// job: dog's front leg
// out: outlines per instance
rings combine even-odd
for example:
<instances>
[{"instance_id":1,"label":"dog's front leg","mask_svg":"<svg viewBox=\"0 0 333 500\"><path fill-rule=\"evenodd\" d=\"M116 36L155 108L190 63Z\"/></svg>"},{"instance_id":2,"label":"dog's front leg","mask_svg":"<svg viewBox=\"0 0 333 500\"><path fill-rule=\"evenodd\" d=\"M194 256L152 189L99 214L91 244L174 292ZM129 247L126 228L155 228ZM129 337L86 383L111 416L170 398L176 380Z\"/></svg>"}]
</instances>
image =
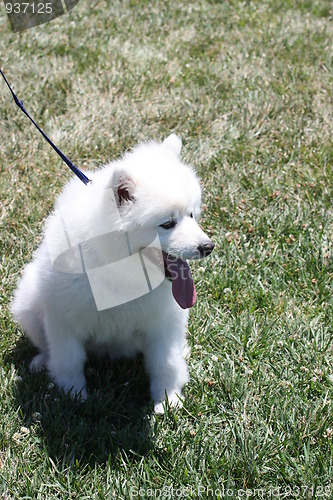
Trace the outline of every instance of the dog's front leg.
<instances>
[{"instance_id":1,"label":"dog's front leg","mask_svg":"<svg viewBox=\"0 0 333 500\"><path fill-rule=\"evenodd\" d=\"M54 380L59 389L61 389L73 396L77 395L83 399L87 398L86 381L84 374L84 364L86 360L86 353L83 345L79 338L64 332L68 331L68 325L62 325L58 320L53 322L49 315L46 322L46 332L48 343L48 357L47 366L50 375Z\"/></svg>"},{"instance_id":2,"label":"dog's front leg","mask_svg":"<svg viewBox=\"0 0 333 500\"><path fill-rule=\"evenodd\" d=\"M150 377L150 385L152 397L154 401L154 409L156 413L164 413L164 404L166 394L170 406L182 407L182 389L189 379L188 368L184 356L184 348L186 343L184 331L184 326L180 331L176 329L171 333L168 325L163 332L150 332L148 341L144 352L146 367L148 373Z\"/></svg>"}]
</instances>

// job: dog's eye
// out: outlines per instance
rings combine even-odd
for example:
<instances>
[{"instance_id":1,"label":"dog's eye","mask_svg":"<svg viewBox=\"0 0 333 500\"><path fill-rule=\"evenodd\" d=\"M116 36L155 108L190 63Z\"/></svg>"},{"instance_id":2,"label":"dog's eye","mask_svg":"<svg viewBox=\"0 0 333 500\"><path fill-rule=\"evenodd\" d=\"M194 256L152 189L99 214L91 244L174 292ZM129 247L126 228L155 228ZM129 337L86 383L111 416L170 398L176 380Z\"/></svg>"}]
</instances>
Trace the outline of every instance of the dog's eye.
<instances>
[{"instance_id":1,"label":"dog's eye","mask_svg":"<svg viewBox=\"0 0 333 500\"><path fill-rule=\"evenodd\" d=\"M175 227L177 223L176 220L172 219L173 220L170 220L160 225L163 229L171 229Z\"/></svg>"}]
</instances>

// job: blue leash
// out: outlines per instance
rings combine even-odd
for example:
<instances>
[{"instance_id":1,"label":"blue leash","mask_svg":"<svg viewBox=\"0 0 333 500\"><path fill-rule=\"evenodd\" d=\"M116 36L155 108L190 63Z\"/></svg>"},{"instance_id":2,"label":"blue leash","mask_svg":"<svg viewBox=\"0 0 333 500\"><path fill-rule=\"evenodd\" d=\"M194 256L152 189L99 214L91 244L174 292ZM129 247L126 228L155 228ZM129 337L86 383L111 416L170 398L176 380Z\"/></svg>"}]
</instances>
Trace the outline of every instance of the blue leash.
<instances>
[{"instance_id":1,"label":"blue leash","mask_svg":"<svg viewBox=\"0 0 333 500\"><path fill-rule=\"evenodd\" d=\"M13 91L5 76L0 67L0 72L4 79L11 93L16 104L29 119L43 136L46 140L61 158L78 178L86 185L92 181L68 159L62 152L49 138L39 126L38 126L25 109L22 101L19 100Z\"/></svg>"}]
</instances>

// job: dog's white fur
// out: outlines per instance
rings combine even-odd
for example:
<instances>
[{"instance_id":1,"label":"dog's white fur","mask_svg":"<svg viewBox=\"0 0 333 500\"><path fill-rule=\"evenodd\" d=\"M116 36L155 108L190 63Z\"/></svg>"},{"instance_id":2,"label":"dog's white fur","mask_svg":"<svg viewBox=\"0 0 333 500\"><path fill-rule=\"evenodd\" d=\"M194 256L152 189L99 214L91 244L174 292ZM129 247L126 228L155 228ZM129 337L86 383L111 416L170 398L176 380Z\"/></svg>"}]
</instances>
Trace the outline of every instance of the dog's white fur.
<instances>
[{"instance_id":1,"label":"dog's white fur","mask_svg":"<svg viewBox=\"0 0 333 500\"><path fill-rule=\"evenodd\" d=\"M138 352L143 352L151 384L151 390L156 412L162 412L166 392L170 405L180 405L181 390L188 380L188 370L184 355L187 350L186 333L188 310L183 310L177 303L172 294L170 281L165 278L160 286L135 300L102 310L97 310L85 275L72 272L60 272L52 265L49 253L59 245L59 223L62 207L70 207L67 214L75 241L89 240L92 228L97 226L100 214L106 214L107 191L112 188L116 199L120 192L126 198L117 204L121 217L122 229L137 235L138 247L145 245L145 234L153 229L157 231L162 249L169 254L185 259L198 258L198 245L212 243L196 222L200 212L201 192L198 180L191 168L180 162L181 141L174 133L161 143L152 142L140 145L122 158L89 175L93 182L85 188L77 178L70 181L59 198L54 211L47 220L44 238L31 263L27 265L14 296L12 311L15 317L40 352L31 362L31 368L38 370L45 366L59 388L85 398L87 394L85 385L84 366L87 351L109 354L111 358L132 357ZM108 250L102 240L96 256L102 262ZM165 229L159 226L172 218L177 222L174 228ZM115 286L109 276L105 276L104 283L111 288ZM127 287L130 294L131 282L123 282L120 286Z\"/></svg>"}]
</instances>

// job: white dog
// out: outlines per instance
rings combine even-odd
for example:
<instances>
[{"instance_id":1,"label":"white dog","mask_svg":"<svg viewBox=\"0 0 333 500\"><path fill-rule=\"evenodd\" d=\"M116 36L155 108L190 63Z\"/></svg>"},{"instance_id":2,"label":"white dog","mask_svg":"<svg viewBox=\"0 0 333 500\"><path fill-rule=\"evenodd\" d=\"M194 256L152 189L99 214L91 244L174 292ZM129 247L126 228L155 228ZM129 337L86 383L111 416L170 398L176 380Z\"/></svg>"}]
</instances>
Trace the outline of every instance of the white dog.
<instances>
[{"instance_id":1,"label":"white dog","mask_svg":"<svg viewBox=\"0 0 333 500\"><path fill-rule=\"evenodd\" d=\"M200 210L201 192L198 180L191 168L180 161L181 140L173 134L161 143L152 142L138 146L124 157L91 174L92 182L85 187L77 178L70 181L58 199L55 210L47 219L44 238L31 263L26 267L14 297L12 308L14 316L40 352L31 362L31 369L38 370L46 366L55 383L66 392L87 397L84 369L87 352L106 354L113 358L134 356L138 352L143 352L156 412L162 412L166 393L170 405L181 405L181 391L188 379L188 370L184 355L187 350L186 333L188 310L195 302L195 290L187 260L201 258L210 254L214 245L197 223Z\"/></svg>"}]
</instances>

